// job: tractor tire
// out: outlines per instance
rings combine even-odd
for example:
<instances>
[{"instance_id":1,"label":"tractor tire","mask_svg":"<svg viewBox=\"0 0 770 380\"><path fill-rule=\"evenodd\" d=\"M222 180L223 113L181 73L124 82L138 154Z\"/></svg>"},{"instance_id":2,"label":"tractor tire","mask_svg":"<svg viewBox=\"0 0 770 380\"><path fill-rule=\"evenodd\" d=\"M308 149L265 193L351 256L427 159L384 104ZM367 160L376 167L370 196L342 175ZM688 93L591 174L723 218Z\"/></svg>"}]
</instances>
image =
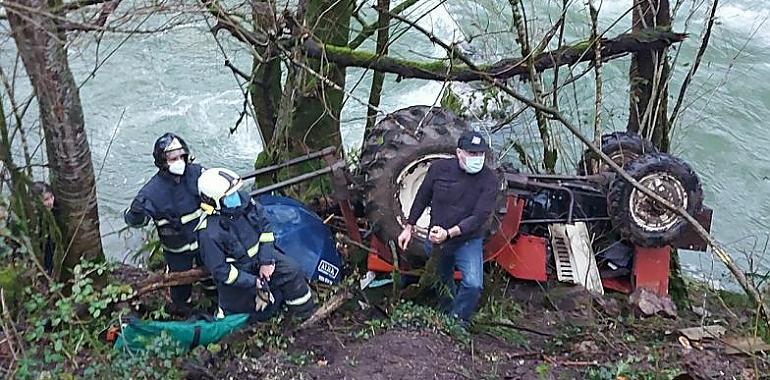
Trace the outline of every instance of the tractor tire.
<instances>
[{"instance_id":1,"label":"tractor tire","mask_svg":"<svg viewBox=\"0 0 770 380\"><path fill-rule=\"evenodd\" d=\"M622 178L618 177L612 181L608 195L608 211L613 227L617 229L621 236L636 245L644 247L661 247L674 243L682 234L689 223L674 211L667 209L643 194ZM642 156L626 164L625 170L637 181L676 206L684 208L689 214L694 215L702 208L703 192L698 176L685 161L665 153L650 153Z\"/></svg>"},{"instance_id":2,"label":"tractor tire","mask_svg":"<svg viewBox=\"0 0 770 380\"><path fill-rule=\"evenodd\" d=\"M632 132L613 132L602 136L601 141L601 146L602 152L609 156L615 163L622 167L642 155L657 152L657 150L651 142ZM579 175L590 175L610 172L611 168L594 153L590 150L586 150L577 168Z\"/></svg>"},{"instance_id":3,"label":"tractor tire","mask_svg":"<svg viewBox=\"0 0 770 380\"><path fill-rule=\"evenodd\" d=\"M431 161L438 159L455 157L458 137L469 128L464 121L445 109L426 106L413 106L393 112L376 124L365 141L360 159L360 174L357 181L365 207L365 214L374 233L386 244L390 241L396 242L420 184L424 178ZM426 255L421 239L413 239L406 253L406 260L418 266L420 261L424 262ZM426 212L416 225L427 228L428 219ZM495 167L494 155L490 153L487 157L487 165Z\"/></svg>"}]
</instances>

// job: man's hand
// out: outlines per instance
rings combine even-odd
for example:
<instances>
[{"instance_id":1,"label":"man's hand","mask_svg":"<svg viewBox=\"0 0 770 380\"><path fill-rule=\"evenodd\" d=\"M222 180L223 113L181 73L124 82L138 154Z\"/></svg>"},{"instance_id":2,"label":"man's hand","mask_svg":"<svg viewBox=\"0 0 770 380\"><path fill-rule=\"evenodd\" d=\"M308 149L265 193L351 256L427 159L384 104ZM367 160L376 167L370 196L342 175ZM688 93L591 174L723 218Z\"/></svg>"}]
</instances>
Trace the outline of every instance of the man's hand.
<instances>
[{"instance_id":1,"label":"man's hand","mask_svg":"<svg viewBox=\"0 0 770 380\"><path fill-rule=\"evenodd\" d=\"M447 240L449 234L447 230L440 226L435 226L430 229L429 239L432 243L436 244L440 244Z\"/></svg>"},{"instance_id":2,"label":"man's hand","mask_svg":"<svg viewBox=\"0 0 770 380\"><path fill-rule=\"evenodd\" d=\"M275 265L273 264L269 264L271 265L261 265L259 271L260 277L268 281L269 281L275 269Z\"/></svg>"},{"instance_id":3,"label":"man's hand","mask_svg":"<svg viewBox=\"0 0 770 380\"><path fill-rule=\"evenodd\" d=\"M410 225L406 225L398 237L398 245L400 249L405 251L407 249L412 237L412 226Z\"/></svg>"}]
</instances>

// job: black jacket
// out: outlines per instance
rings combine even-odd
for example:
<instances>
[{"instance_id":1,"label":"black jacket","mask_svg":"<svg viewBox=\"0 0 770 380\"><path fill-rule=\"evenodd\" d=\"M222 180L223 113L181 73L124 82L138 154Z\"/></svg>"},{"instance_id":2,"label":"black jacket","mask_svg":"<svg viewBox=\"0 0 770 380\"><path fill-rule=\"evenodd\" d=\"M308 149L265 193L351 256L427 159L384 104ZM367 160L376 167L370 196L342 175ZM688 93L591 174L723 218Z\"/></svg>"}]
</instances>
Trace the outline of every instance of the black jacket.
<instances>
[{"instance_id":1,"label":"black jacket","mask_svg":"<svg viewBox=\"0 0 770 380\"><path fill-rule=\"evenodd\" d=\"M263 208L242 193L242 206L232 209L224 209L203 217L196 228L200 247L199 254L202 262L207 268L218 285L242 288L255 288L260 265L275 264L275 256L274 236L269 222L265 216Z\"/></svg>"},{"instance_id":2,"label":"black jacket","mask_svg":"<svg viewBox=\"0 0 770 380\"><path fill-rule=\"evenodd\" d=\"M188 253L197 251L198 245L194 230L202 212L200 208L200 198L198 194L197 183L203 169L199 164L188 164L182 176L174 175L166 171L158 171L140 191L124 214L125 223L133 227L141 227L145 225L152 219L156 225L162 246L165 251L171 253Z\"/></svg>"},{"instance_id":3,"label":"black jacket","mask_svg":"<svg viewBox=\"0 0 770 380\"><path fill-rule=\"evenodd\" d=\"M495 208L499 185L497 177L492 169L486 166L479 173L469 174L461 168L457 158L433 161L416 195L409 214L407 222L414 225L427 206L431 206L431 227L437 225L447 229L457 225L461 231L461 235L447 242L459 242L483 235L485 225Z\"/></svg>"}]
</instances>

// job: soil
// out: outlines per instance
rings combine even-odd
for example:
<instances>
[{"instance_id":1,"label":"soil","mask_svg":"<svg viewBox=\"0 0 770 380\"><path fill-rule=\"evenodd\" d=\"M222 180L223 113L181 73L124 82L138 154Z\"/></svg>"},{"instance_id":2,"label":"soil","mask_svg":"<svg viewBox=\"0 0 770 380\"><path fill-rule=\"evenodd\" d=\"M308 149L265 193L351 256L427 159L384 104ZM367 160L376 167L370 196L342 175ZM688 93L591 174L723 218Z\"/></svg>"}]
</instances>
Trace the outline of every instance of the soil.
<instances>
[{"instance_id":1,"label":"soil","mask_svg":"<svg viewBox=\"0 0 770 380\"><path fill-rule=\"evenodd\" d=\"M679 342L679 329L701 325L702 317L690 311L680 311L677 319L654 318L638 319L625 304L625 296L607 296L597 299L576 288L557 287L545 293L540 287L525 286L508 289L516 296L511 298L522 307L521 313L511 320L512 324L531 331L515 330L520 338L513 341L475 324L470 330L471 342L463 342L434 329L390 328L365 338L355 336L368 327L362 322L373 315L362 315L360 311L340 311L320 325L293 336L293 342L282 350L227 359L223 357L208 359L207 377L220 378L287 379L597 379L754 379L756 374L767 373L767 365L764 357L729 356L724 353L725 345L718 341L690 342L688 349ZM711 316L702 322L709 324L715 321L727 326L729 335L741 334L738 320L727 311L717 310L715 306Z\"/></svg>"}]
</instances>

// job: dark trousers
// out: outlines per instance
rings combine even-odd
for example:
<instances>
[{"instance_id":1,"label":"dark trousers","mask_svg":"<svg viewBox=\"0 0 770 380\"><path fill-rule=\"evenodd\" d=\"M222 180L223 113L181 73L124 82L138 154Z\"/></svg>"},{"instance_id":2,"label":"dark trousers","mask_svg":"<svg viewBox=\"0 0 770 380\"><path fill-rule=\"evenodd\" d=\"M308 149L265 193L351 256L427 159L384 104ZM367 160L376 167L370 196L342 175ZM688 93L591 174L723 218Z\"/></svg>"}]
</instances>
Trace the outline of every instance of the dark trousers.
<instances>
[{"instance_id":1,"label":"dark trousers","mask_svg":"<svg viewBox=\"0 0 770 380\"><path fill-rule=\"evenodd\" d=\"M164 257L168 268L168 272L180 272L189 270L193 268L195 264L198 252L197 250L193 252L179 253L172 253L164 251ZM191 301L192 289L192 285L179 285L170 288L171 298L173 303L179 305L186 305Z\"/></svg>"},{"instance_id":2,"label":"dark trousers","mask_svg":"<svg viewBox=\"0 0 770 380\"><path fill-rule=\"evenodd\" d=\"M266 309L260 312L255 311L256 288L241 288L218 283L219 305L223 315L239 313L251 313L254 320L266 320L273 316L284 302L292 313L302 316L312 311L314 307L314 301L307 282L301 269L294 259L276 251L275 255L275 270L268 285L276 301ZM256 276L259 272L259 267L257 263L251 271Z\"/></svg>"}]
</instances>

